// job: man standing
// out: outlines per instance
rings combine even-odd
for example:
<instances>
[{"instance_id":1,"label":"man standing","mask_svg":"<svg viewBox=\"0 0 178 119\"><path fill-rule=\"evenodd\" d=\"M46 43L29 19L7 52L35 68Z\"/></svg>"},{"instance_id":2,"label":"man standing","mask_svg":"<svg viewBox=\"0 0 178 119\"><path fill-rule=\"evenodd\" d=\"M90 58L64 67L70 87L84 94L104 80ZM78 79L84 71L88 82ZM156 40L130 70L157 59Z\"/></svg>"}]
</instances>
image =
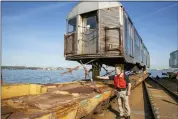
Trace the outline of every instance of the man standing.
<instances>
[{"instance_id":1,"label":"man standing","mask_svg":"<svg viewBox=\"0 0 178 119\"><path fill-rule=\"evenodd\" d=\"M114 81L114 84L116 88L118 91L117 97L118 97L119 110L120 114L121 117L125 116L127 118L125 119L130 119L130 108L128 98L129 94L130 96L131 84L129 80L128 76L125 75L124 71L121 70L123 69L119 66L116 66L115 69L116 74L112 76L106 76L100 77L102 76L97 76L98 79L109 79ZM122 106L123 104L123 108Z\"/></svg>"}]
</instances>

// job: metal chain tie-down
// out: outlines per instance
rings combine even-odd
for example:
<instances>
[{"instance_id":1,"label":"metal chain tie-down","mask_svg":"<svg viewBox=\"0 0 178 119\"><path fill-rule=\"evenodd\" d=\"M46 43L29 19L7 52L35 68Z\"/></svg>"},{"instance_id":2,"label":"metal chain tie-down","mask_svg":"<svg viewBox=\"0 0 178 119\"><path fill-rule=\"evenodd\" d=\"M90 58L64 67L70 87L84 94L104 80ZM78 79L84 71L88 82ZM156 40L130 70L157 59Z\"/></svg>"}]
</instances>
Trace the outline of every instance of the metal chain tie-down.
<instances>
[{"instance_id":1,"label":"metal chain tie-down","mask_svg":"<svg viewBox=\"0 0 178 119\"><path fill-rule=\"evenodd\" d=\"M85 65L92 62L96 60L95 58L94 60L92 60L84 64L83 64L80 60L81 64L80 66L77 66L73 68L68 68L69 70L65 72L61 73L61 75L68 74L69 72L72 76L72 71L77 70L82 66L84 68L85 74L85 80L87 76L88 77L89 77L93 86L94 86L94 90L97 92L101 92L96 86L94 82L93 83L93 79L91 79L89 75L89 71L87 69L84 65Z\"/></svg>"},{"instance_id":2,"label":"metal chain tie-down","mask_svg":"<svg viewBox=\"0 0 178 119\"><path fill-rule=\"evenodd\" d=\"M90 80L92 84L93 85L96 92L100 92L100 93L103 91L99 90L99 87L98 89L95 83L91 77L90 78L89 72L93 70L92 69L88 70L85 66L85 65L90 63L96 60L95 58L94 60L92 60L84 64L83 64L81 60L80 61L81 65L79 66L77 66L73 68L66 68L69 70L60 74L62 75L71 73L69 74L71 74L73 78L74 76L73 75L72 72L79 69L81 67L83 67L85 74L85 79L88 77ZM106 74L102 76L105 76L111 74L114 70L110 72L104 67L102 67L106 72ZM81 77L77 77L75 78L79 78Z\"/></svg>"}]
</instances>

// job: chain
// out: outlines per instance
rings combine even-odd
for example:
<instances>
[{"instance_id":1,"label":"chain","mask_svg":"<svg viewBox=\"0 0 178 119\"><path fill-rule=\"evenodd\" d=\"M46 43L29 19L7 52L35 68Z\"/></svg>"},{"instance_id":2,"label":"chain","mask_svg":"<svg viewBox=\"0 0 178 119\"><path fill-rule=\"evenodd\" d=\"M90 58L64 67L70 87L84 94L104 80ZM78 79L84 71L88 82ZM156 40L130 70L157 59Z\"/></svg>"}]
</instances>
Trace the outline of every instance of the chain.
<instances>
[{"instance_id":1,"label":"chain","mask_svg":"<svg viewBox=\"0 0 178 119\"><path fill-rule=\"evenodd\" d=\"M96 60L95 58L94 60L90 60L90 61L84 64L82 62L80 66L77 66L73 68L68 68L67 67L68 71L64 72L61 73L61 75L67 74L71 74L72 76L72 72L77 70L81 67L83 67L85 72L85 75L89 77L91 77L89 75L89 71L87 69L84 65L88 64Z\"/></svg>"}]
</instances>

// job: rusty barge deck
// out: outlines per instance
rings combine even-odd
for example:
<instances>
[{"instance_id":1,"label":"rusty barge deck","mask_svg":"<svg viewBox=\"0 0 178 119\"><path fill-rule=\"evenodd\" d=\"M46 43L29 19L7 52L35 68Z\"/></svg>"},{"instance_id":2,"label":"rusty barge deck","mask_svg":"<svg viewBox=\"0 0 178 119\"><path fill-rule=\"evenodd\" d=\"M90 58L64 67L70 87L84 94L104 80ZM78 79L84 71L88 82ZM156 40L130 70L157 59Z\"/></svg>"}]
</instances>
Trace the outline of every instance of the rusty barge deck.
<instances>
[{"instance_id":1,"label":"rusty barge deck","mask_svg":"<svg viewBox=\"0 0 178 119\"><path fill-rule=\"evenodd\" d=\"M115 89L113 88L112 81L102 82L104 81L95 81L96 85L101 91L101 94L95 91L93 86L90 81L78 81L76 82L67 83L49 84L44 85L32 84L8 84L2 85L2 94L1 107L2 111L1 118L4 119L60 119L79 119L87 116L94 112L97 108L97 106L115 96ZM137 74L129 77L132 83L132 89L134 88L149 76L146 74Z\"/></svg>"}]
</instances>

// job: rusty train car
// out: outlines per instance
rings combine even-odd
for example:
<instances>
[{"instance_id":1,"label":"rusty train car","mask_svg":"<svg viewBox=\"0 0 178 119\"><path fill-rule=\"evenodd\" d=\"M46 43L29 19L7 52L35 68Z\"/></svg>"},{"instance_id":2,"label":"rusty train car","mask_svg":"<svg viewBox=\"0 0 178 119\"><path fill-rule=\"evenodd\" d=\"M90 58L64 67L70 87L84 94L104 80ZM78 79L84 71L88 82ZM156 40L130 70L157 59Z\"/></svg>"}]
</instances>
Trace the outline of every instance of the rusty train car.
<instances>
[{"instance_id":1,"label":"rusty train car","mask_svg":"<svg viewBox=\"0 0 178 119\"><path fill-rule=\"evenodd\" d=\"M116 64L125 64L125 70L131 70L134 68L139 69L143 68L145 69L150 67L150 56L148 51L136 29L131 19L124 8L120 2L79 2L72 10L68 15L67 18L66 32L64 36L64 53L66 60L76 61L85 63L93 59L97 59L98 64L105 64L109 66L113 66Z\"/></svg>"}]
</instances>

